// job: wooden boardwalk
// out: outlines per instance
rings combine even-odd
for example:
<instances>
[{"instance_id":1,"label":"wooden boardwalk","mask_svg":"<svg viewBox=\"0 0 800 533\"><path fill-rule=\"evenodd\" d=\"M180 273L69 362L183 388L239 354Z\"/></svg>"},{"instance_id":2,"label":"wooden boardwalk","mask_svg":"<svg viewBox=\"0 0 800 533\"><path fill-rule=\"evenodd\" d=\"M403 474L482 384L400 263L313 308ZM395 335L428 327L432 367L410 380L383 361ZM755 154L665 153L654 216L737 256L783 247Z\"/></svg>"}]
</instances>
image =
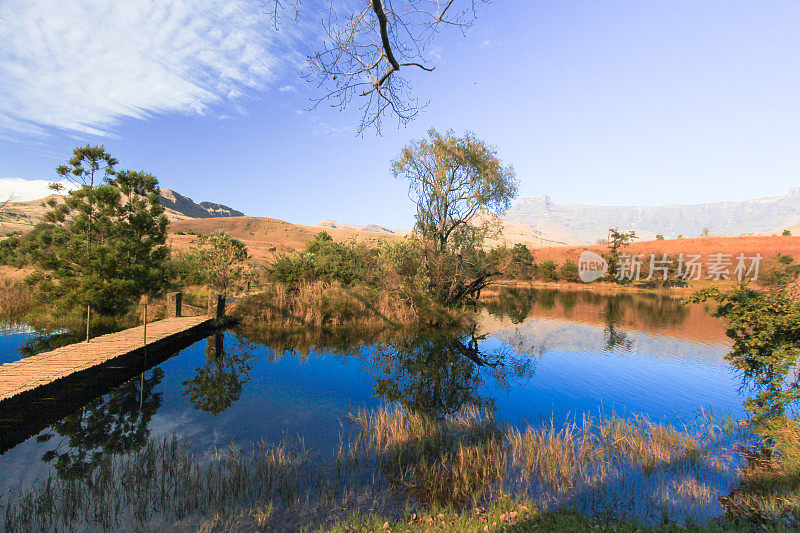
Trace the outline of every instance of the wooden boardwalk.
<instances>
[{"instance_id":1,"label":"wooden boardwalk","mask_svg":"<svg viewBox=\"0 0 800 533\"><path fill-rule=\"evenodd\" d=\"M66 378L88 372L135 353L145 351L143 325L129 329L93 338L89 343L81 342L29 357L13 362L0 365L0 405L11 399L19 399ZM147 325L147 350L158 350L166 345L214 326L215 320L208 316L167 318Z\"/></svg>"}]
</instances>

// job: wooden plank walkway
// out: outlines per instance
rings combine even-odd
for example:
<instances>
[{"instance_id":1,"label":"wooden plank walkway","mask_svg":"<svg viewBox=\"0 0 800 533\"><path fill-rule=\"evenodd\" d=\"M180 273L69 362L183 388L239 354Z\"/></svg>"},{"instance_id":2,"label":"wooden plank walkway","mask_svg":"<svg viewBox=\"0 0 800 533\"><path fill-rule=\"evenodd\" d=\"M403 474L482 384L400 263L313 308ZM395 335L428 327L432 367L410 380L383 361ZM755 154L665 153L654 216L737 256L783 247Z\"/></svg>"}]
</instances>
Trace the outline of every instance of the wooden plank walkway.
<instances>
[{"instance_id":1,"label":"wooden plank walkway","mask_svg":"<svg viewBox=\"0 0 800 533\"><path fill-rule=\"evenodd\" d=\"M93 338L89 343L81 342L29 357L13 362L0 365L0 403L32 392L36 389L49 385L68 377L103 365L130 354L144 349L143 326L139 326L130 329ZM148 348L157 349L159 345L196 330L212 326L214 319L208 316L168 318L147 325L147 338Z\"/></svg>"}]
</instances>

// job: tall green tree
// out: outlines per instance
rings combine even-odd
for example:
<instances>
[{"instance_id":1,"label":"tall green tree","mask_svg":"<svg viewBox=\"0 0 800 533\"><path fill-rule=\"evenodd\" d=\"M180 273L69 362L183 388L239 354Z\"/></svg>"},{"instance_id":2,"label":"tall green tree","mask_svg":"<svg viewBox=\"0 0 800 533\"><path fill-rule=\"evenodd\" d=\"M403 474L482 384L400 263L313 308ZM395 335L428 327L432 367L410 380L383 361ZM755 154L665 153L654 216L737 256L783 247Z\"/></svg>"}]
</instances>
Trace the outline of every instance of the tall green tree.
<instances>
[{"instance_id":1,"label":"tall green tree","mask_svg":"<svg viewBox=\"0 0 800 533\"><path fill-rule=\"evenodd\" d=\"M516 243L511 250L511 262L509 270L511 275L518 279L529 279L533 276L535 271L534 258L528 247L524 244L520 243Z\"/></svg>"},{"instance_id":2,"label":"tall green tree","mask_svg":"<svg viewBox=\"0 0 800 533\"><path fill-rule=\"evenodd\" d=\"M91 261L92 254L93 232L96 214L95 212L97 201L96 195L97 187L114 175L114 168L118 162L101 146L87 145L83 147L76 147L73 151L73 156L66 165L57 166L56 172L60 177L80 186L80 196L75 196L83 200L81 210L85 220L80 224L85 232L86 264ZM89 299L86 305L87 312L86 319L86 341L90 340L91 300ZM63 185L54 182L50 188L58 192L63 191ZM48 203L55 210L55 202L52 198Z\"/></svg>"},{"instance_id":3,"label":"tall green tree","mask_svg":"<svg viewBox=\"0 0 800 533\"><path fill-rule=\"evenodd\" d=\"M117 162L101 147L76 148L69 164L57 168L61 177L70 175L82 184L75 190L71 191L61 201L50 199L44 221L35 231L36 261L43 271L31 279L38 285L44 300L65 310L81 305L87 309L87 341L92 310L105 315L118 315L127 311L133 301L143 294L154 294L166 285L166 263L170 252L166 244L167 220L158 199L159 192L157 179L149 173L125 170L118 173L112 168Z\"/></svg>"},{"instance_id":4,"label":"tall green tree","mask_svg":"<svg viewBox=\"0 0 800 533\"><path fill-rule=\"evenodd\" d=\"M613 280L617 280L617 276L620 266L620 257L624 250L633 240L637 238L635 231L631 231L625 232L621 231L617 228L609 228L608 246L609 250L605 257L608 263L608 276Z\"/></svg>"},{"instance_id":5,"label":"tall green tree","mask_svg":"<svg viewBox=\"0 0 800 533\"><path fill-rule=\"evenodd\" d=\"M241 281L245 273L245 261L248 257L248 251L246 245L240 240L223 231L219 231L210 235L202 235L198 236L195 250L206 278L207 283L216 290L220 291L223 296L227 296L229 290Z\"/></svg>"}]
</instances>

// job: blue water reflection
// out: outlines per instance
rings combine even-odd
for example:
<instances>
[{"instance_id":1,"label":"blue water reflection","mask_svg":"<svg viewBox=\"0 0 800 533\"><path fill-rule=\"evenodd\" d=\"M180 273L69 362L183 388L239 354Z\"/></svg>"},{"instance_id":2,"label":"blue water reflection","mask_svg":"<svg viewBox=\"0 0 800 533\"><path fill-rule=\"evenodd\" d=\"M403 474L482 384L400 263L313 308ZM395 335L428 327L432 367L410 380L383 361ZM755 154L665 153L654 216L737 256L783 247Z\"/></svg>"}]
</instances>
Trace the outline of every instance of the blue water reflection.
<instances>
[{"instance_id":1,"label":"blue water reflection","mask_svg":"<svg viewBox=\"0 0 800 533\"><path fill-rule=\"evenodd\" d=\"M61 462L88 462L94 453L115 453L143 438L174 435L185 436L197 451L263 440L271 444L287 438L302 438L308 447L323 455L337 446L349 412L359 408L370 408L389 401L444 414L468 403L489 408L509 424L520 425L554 417L557 423L602 411L623 416L644 415L665 423L682 424L702 408L739 416L744 414L738 379L723 358L730 346L718 334L697 336L683 327L689 315L681 321L666 315L660 323L654 311L645 322L608 316L608 302L602 299L547 306L540 299L538 307L510 317L501 312L484 311L478 330L454 335L401 336L349 342L284 338L279 341L247 331L232 331L196 343L53 426L0 455L1 488L28 482ZM1 361L14 360L35 335L27 330L0 335Z\"/></svg>"}]
</instances>

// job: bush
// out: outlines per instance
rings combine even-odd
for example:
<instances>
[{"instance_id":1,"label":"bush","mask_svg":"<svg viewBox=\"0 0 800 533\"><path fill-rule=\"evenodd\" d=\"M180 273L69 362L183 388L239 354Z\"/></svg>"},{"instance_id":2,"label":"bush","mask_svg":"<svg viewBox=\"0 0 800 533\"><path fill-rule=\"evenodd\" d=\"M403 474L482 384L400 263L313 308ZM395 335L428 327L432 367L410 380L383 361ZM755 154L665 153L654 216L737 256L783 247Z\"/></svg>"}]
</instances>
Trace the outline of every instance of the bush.
<instances>
[{"instance_id":1,"label":"bush","mask_svg":"<svg viewBox=\"0 0 800 533\"><path fill-rule=\"evenodd\" d=\"M360 245L336 243L328 233L323 231L307 243L304 250L281 256L267 269L267 278L272 281L296 286L303 282L314 282L318 281L337 282L348 285L358 281L369 283L374 282L376 277L376 266L375 253Z\"/></svg>"},{"instance_id":2,"label":"bush","mask_svg":"<svg viewBox=\"0 0 800 533\"><path fill-rule=\"evenodd\" d=\"M526 245L517 242L511 250L511 262L509 272L515 279L529 279L533 277L535 269L534 264L534 257Z\"/></svg>"},{"instance_id":3,"label":"bush","mask_svg":"<svg viewBox=\"0 0 800 533\"><path fill-rule=\"evenodd\" d=\"M572 282L576 282L580 281L579 272L577 264L573 260L568 258L561 266L558 272L558 276L561 280Z\"/></svg>"},{"instance_id":4,"label":"bush","mask_svg":"<svg viewBox=\"0 0 800 533\"><path fill-rule=\"evenodd\" d=\"M775 287L787 284L796 278L800 272L800 265L794 264L794 257L789 254L778 254L777 256L767 258L762 264L761 270L758 281L762 285L768 287Z\"/></svg>"},{"instance_id":5,"label":"bush","mask_svg":"<svg viewBox=\"0 0 800 533\"><path fill-rule=\"evenodd\" d=\"M537 271L538 278L542 281L549 282L554 281L558 281L558 276L557 271L558 265L552 260L548 259L538 264Z\"/></svg>"}]
</instances>

